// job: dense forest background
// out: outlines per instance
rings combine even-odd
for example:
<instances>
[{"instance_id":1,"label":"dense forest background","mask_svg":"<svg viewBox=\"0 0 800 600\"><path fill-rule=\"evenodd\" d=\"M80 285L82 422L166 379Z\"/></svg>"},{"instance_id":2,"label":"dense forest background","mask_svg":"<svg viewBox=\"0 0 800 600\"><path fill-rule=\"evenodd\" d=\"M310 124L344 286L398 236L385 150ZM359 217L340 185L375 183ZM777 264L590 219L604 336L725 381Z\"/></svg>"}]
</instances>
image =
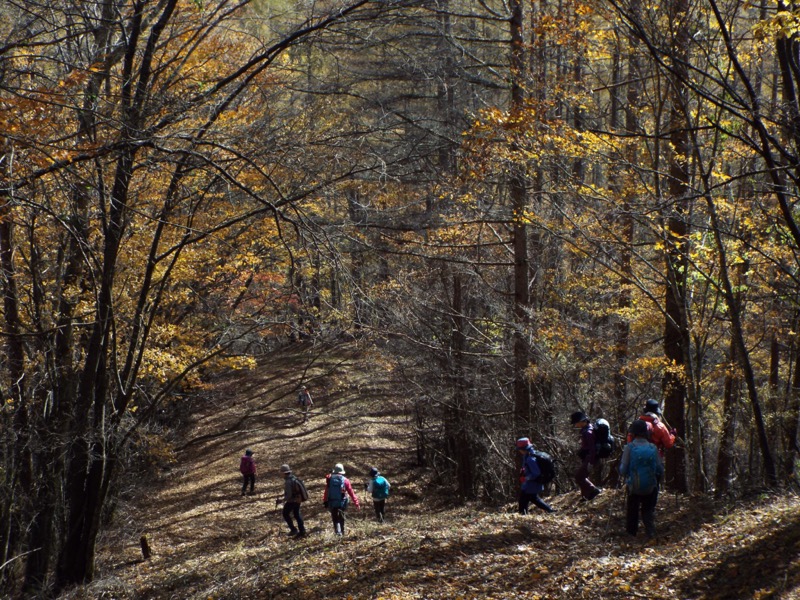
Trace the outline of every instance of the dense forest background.
<instances>
[{"instance_id":1,"label":"dense forest background","mask_svg":"<svg viewBox=\"0 0 800 600\"><path fill-rule=\"evenodd\" d=\"M568 452L568 415L578 409L606 418L622 433L648 398L658 398L681 443L666 456L668 489L725 496L754 488L796 485L800 410L798 178L800 174L800 17L792 4L760 2L597 0L372 0L296 2L277 0L0 0L0 266L2 277L0 588L56 592L94 578L95 546L121 475L170 450L160 434L220 371L245 368L258 356L293 341L353 338L380 346L385 369L401 382L415 426L417 461L461 499L500 503L515 494L508 442L522 434L556 455Z\"/></svg>"}]
</instances>

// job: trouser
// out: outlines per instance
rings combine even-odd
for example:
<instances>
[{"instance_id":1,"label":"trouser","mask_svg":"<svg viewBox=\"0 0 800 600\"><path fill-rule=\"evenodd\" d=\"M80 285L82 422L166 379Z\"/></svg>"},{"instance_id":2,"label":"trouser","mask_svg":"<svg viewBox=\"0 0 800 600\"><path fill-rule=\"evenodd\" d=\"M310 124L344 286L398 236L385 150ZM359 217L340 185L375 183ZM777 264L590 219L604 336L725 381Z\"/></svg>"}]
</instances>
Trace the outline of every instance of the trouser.
<instances>
[{"instance_id":1,"label":"trouser","mask_svg":"<svg viewBox=\"0 0 800 600\"><path fill-rule=\"evenodd\" d=\"M300 503L296 502L286 502L283 507L283 518L289 527L291 532L298 531L304 535L305 531L304 522L300 512ZM297 524L296 528L292 518L293 516Z\"/></svg>"},{"instance_id":2,"label":"trouser","mask_svg":"<svg viewBox=\"0 0 800 600\"><path fill-rule=\"evenodd\" d=\"M587 460L583 460L581 464L575 472L574 476L575 480L579 487L582 495L585 499L590 500L594 498L599 492L598 488L589 480L589 474L591 465Z\"/></svg>"},{"instance_id":3,"label":"trouser","mask_svg":"<svg viewBox=\"0 0 800 600\"><path fill-rule=\"evenodd\" d=\"M638 530L639 514L641 509L641 519L644 524L646 533L650 537L655 536L655 511L658 495L658 487L656 487L651 494L643 495L629 493L627 501L626 522L626 529L629 534L636 535Z\"/></svg>"},{"instance_id":4,"label":"trouser","mask_svg":"<svg viewBox=\"0 0 800 600\"><path fill-rule=\"evenodd\" d=\"M344 535L345 531L345 524L346 518L345 513L345 509L341 508L330 508L331 515L335 533L338 534Z\"/></svg>"},{"instance_id":5,"label":"trouser","mask_svg":"<svg viewBox=\"0 0 800 600\"><path fill-rule=\"evenodd\" d=\"M553 508L540 498L538 494L532 494L527 492L521 491L519 497L519 513L524 515L528 514L528 509L530 502L533 502L535 506L547 512L552 512Z\"/></svg>"},{"instance_id":6,"label":"trouser","mask_svg":"<svg viewBox=\"0 0 800 600\"><path fill-rule=\"evenodd\" d=\"M244 474L243 476L242 495L245 495L248 484L249 482L250 489L250 493L253 493L254 489L255 479L255 474Z\"/></svg>"},{"instance_id":7,"label":"trouser","mask_svg":"<svg viewBox=\"0 0 800 600\"><path fill-rule=\"evenodd\" d=\"M373 504L376 516L378 521L382 523L384 521L385 499L379 500L373 500Z\"/></svg>"}]
</instances>

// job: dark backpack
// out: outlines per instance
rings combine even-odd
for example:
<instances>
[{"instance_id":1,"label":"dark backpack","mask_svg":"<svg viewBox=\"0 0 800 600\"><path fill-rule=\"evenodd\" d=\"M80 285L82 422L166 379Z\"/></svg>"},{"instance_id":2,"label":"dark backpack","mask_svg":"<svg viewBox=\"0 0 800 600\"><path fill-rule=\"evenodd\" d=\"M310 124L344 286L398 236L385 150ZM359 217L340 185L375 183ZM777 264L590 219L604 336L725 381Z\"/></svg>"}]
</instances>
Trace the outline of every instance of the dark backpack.
<instances>
[{"instance_id":1,"label":"dark backpack","mask_svg":"<svg viewBox=\"0 0 800 600\"><path fill-rule=\"evenodd\" d=\"M300 499L301 502L307 501L309 497L306 487L303 481L297 477L293 477L293 483L292 481L293 489L293 496Z\"/></svg>"},{"instance_id":2,"label":"dark backpack","mask_svg":"<svg viewBox=\"0 0 800 600\"><path fill-rule=\"evenodd\" d=\"M537 477L536 482L542 485L546 485L556 478L558 473L558 465L551 455L545 452L537 450L530 450L535 459L540 471L540 475Z\"/></svg>"},{"instance_id":3,"label":"dark backpack","mask_svg":"<svg viewBox=\"0 0 800 600\"><path fill-rule=\"evenodd\" d=\"M347 504L347 497L345 487L345 479L343 475L334 473L329 477L327 491L328 491L327 500L329 508L345 508Z\"/></svg>"},{"instance_id":4,"label":"dark backpack","mask_svg":"<svg viewBox=\"0 0 800 600\"><path fill-rule=\"evenodd\" d=\"M594 427L596 458L607 458L612 455L615 449L616 443L611 431L609 422L602 418L595 420Z\"/></svg>"},{"instance_id":5,"label":"dark backpack","mask_svg":"<svg viewBox=\"0 0 800 600\"><path fill-rule=\"evenodd\" d=\"M657 478L657 450L654 444L640 445L635 445L631 444L629 458L627 482L628 489L631 494L642 495L648 495L652 493L658 483Z\"/></svg>"}]
</instances>

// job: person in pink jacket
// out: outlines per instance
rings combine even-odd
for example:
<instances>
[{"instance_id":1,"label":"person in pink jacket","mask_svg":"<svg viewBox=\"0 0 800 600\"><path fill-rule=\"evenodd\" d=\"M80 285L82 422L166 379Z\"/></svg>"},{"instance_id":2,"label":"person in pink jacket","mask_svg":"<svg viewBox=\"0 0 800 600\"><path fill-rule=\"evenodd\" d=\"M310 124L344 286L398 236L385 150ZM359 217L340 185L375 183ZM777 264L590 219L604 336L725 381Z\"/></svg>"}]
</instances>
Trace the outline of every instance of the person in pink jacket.
<instances>
[{"instance_id":1,"label":"person in pink jacket","mask_svg":"<svg viewBox=\"0 0 800 600\"><path fill-rule=\"evenodd\" d=\"M251 496L254 492L254 488L256 473L257 471L252 449L246 449L244 456L241 457L240 462L240 471L243 476L243 482L241 495L244 497L249 483Z\"/></svg>"},{"instance_id":2,"label":"person in pink jacket","mask_svg":"<svg viewBox=\"0 0 800 600\"><path fill-rule=\"evenodd\" d=\"M345 471L342 463L337 463L334 467L331 473L326 476L326 483L323 495L323 505L330 511L334 527L335 534L342 536L345 534L345 513L350 499L358 510L360 506L359 500L354 492L350 481L345 475Z\"/></svg>"}]
</instances>

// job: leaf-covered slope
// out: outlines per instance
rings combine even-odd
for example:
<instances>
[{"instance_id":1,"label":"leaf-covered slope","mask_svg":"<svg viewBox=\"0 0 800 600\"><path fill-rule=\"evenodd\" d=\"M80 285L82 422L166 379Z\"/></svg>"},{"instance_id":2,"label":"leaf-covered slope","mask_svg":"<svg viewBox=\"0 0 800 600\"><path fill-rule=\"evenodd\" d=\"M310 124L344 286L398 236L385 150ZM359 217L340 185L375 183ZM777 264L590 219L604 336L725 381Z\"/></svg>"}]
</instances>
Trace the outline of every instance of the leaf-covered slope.
<instances>
[{"instance_id":1,"label":"leaf-covered slope","mask_svg":"<svg viewBox=\"0 0 800 600\"><path fill-rule=\"evenodd\" d=\"M236 374L219 385L212 399L200 405L170 468L128 502L118 506L112 529L104 536L96 583L71 595L76 598L175 599L461 598L616 598L691 599L800 598L800 504L797 497L768 497L735 506L716 505L705 499L662 495L658 509L659 538L650 543L623 535L623 492L608 490L591 504L579 502L575 491L552 498L558 514L515 515L511 504L497 511L472 505L449 509L440 490L425 489L424 474L413 467L413 435L404 411L405 399L375 356L349 352L325 353L304 347L270 357L256 372ZM321 502L323 477L336 462L343 462L363 503L361 511L349 509L348 536L337 539ZM303 508L310 536L301 540L290 540L274 500L282 488L277 466L286 461L307 482L312 498ZM377 524L362 491L365 472L374 464L392 481L393 493L387 505L387 524ZM237 465L245 446L255 450L259 471L255 495L241 497ZM314 415L306 424L295 408L296 389L302 379L315 395ZM154 552L148 561L141 560L139 535L146 534Z\"/></svg>"}]
</instances>

